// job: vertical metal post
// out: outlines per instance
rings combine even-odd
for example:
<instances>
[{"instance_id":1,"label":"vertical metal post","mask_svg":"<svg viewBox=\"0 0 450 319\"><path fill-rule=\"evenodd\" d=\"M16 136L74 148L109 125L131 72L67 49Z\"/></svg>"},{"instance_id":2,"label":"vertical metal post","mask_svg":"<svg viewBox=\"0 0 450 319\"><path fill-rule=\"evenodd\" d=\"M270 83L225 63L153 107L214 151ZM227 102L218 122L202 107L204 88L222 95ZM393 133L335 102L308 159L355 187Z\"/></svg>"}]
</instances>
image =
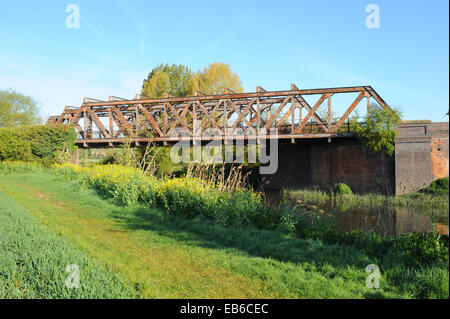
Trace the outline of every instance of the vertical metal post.
<instances>
[{"instance_id":1,"label":"vertical metal post","mask_svg":"<svg viewBox=\"0 0 450 319\"><path fill-rule=\"evenodd\" d=\"M108 109L109 123L109 134L112 139L114 135L114 129L113 118L113 114L111 110L111 108Z\"/></svg>"},{"instance_id":2,"label":"vertical metal post","mask_svg":"<svg viewBox=\"0 0 450 319\"><path fill-rule=\"evenodd\" d=\"M224 117L224 121L223 126L224 132L226 135L227 123L227 103L224 99L223 103L224 105L224 111L223 115Z\"/></svg>"},{"instance_id":3,"label":"vertical metal post","mask_svg":"<svg viewBox=\"0 0 450 319\"><path fill-rule=\"evenodd\" d=\"M328 98L328 132L331 133L332 131L332 116L331 99L331 95L329 95Z\"/></svg>"},{"instance_id":4,"label":"vertical metal post","mask_svg":"<svg viewBox=\"0 0 450 319\"><path fill-rule=\"evenodd\" d=\"M76 148L73 155L72 156L72 164L77 165L79 164L78 157L79 159L79 149L77 146Z\"/></svg>"},{"instance_id":5,"label":"vertical metal post","mask_svg":"<svg viewBox=\"0 0 450 319\"><path fill-rule=\"evenodd\" d=\"M167 134L168 129L167 126L167 121L168 123L167 116L167 106L165 102L164 107L164 134Z\"/></svg>"}]
</instances>

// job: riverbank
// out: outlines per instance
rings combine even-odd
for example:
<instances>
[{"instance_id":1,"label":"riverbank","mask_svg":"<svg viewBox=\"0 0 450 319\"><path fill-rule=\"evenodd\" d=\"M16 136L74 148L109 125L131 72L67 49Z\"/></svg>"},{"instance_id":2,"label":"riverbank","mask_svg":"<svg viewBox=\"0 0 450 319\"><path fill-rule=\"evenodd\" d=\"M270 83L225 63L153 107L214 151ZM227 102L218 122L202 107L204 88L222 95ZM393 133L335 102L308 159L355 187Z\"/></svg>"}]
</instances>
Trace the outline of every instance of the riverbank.
<instances>
[{"instance_id":1,"label":"riverbank","mask_svg":"<svg viewBox=\"0 0 450 319\"><path fill-rule=\"evenodd\" d=\"M307 204L316 205L322 208L330 208L342 206L347 206L350 208L358 208L365 207L369 208L388 207L393 207L417 209L432 209L449 210L449 201L448 194L444 195L436 195L423 192L419 192L398 196L386 196L375 194L367 194L363 195L355 194L348 194L341 196L337 196L330 192L326 192L310 190L283 190L282 195L283 199L293 202L300 200Z\"/></svg>"},{"instance_id":2,"label":"riverbank","mask_svg":"<svg viewBox=\"0 0 450 319\"><path fill-rule=\"evenodd\" d=\"M386 238L371 234L356 233L352 234L339 233L327 228L326 220L314 212L306 214L303 210L273 211L270 217L262 215L248 221L229 224L200 212L194 216L153 206L144 201L126 203L113 195L121 190L132 193L139 190L126 183L140 183L135 179L127 181L112 178L117 170L90 172L88 176L101 178L102 183L118 183L110 192L98 187L100 183L83 183L83 179L70 167L58 172L58 167L48 169L37 167L11 165L8 169L0 169L0 190L54 235L64 239L95 261L117 273L137 297L156 298L448 298L448 240L444 240L436 234L415 234ZM366 287L366 266L376 264L380 270L380 289ZM178 197L167 194L181 194L185 186L181 183L162 190L173 203ZM233 206L236 211L250 207L246 197L237 198ZM10 256L17 255L13 247L8 246ZM200 184L195 192L204 192Z\"/></svg>"}]
</instances>

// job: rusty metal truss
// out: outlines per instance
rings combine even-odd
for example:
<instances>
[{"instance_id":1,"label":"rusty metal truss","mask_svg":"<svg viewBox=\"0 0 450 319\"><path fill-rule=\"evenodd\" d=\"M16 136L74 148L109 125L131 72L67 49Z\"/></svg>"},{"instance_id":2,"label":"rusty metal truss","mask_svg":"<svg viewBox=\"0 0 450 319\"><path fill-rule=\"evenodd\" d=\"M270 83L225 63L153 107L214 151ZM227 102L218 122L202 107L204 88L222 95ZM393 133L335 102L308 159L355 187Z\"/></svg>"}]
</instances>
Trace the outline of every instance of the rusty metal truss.
<instances>
[{"instance_id":1,"label":"rusty metal truss","mask_svg":"<svg viewBox=\"0 0 450 319\"><path fill-rule=\"evenodd\" d=\"M153 141L170 142L188 139L201 140L267 138L289 139L310 138L327 138L348 135L349 131L345 124L351 114L364 98L368 108L371 97L384 108L390 108L371 86L310 89L299 89L293 84L290 91L266 91L260 87L253 93L235 93L228 89L222 95L205 95L196 91L194 96L176 97L166 94L164 98L148 98L137 95L134 101L111 96L107 102L86 97L80 107L66 107L61 115L50 117L48 123L73 124L78 134L77 144L86 147L90 145L113 145L131 138L135 143ZM332 95L357 92L357 97L338 118L332 119ZM328 104L327 118L321 118L317 111L324 102ZM303 97L317 94L317 102L311 105ZM203 134L208 130L213 130L214 134Z\"/></svg>"}]
</instances>

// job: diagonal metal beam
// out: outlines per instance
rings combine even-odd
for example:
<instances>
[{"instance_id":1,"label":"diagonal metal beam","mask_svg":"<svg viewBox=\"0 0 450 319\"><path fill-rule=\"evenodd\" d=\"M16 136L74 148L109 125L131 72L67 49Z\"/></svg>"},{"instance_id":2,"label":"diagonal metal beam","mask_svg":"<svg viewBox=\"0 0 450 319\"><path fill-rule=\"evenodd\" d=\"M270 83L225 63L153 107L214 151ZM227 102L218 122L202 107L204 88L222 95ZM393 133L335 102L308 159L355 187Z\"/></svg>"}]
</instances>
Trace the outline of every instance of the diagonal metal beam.
<instances>
[{"instance_id":1,"label":"diagonal metal beam","mask_svg":"<svg viewBox=\"0 0 450 319\"><path fill-rule=\"evenodd\" d=\"M88 108L87 110L91 118L94 122L94 123L103 135L106 138L110 138L110 134L109 133L101 122L97 115L93 112L91 108Z\"/></svg>"},{"instance_id":2,"label":"diagonal metal beam","mask_svg":"<svg viewBox=\"0 0 450 319\"><path fill-rule=\"evenodd\" d=\"M324 131L328 131L328 127L327 126L321 117L315 112L313 112L312 117L317 121L320 126ZM297 101L299 102L302 107L306 108L308 112L311 112L312 108L311 107L304 98L300 95L298 96L296 96ZM333 94L329 93L331 94L330 96Z\"/></svg>"},{"instance_id":3,"label":"diagonal metal beam","mask_svg":"<svg viewBox=\"0 0 450 319\"><path fill-rule=\"evenodd\" d=\"M310 109L310 110L304 119L300 122L299 126L295 129L294 134L300 134L302 131L304 127L311 117L313 117L315 113L317 110L328 96L327 94L322 94L322 95L318 101L316 103L312 109Z\"/></svg>"},{"instance_id":4,"label":"diagonal metal beam","mask_svg":"<svg viewBox=\"0 0 450 319\"><path fill-rule=\"evenodd\" d=\"M291 97L287 96L289 97L286 97L278 108L276 112L270 116L270 117L267 121L264 127L266 128L266 129L270 127L272 123L278 116L284 108L285 107L287 103L291 101Z\"/></svg>"},{"instance_id":5,"label":"diagonal metal beam","mask_svg":"<svg viewBox=\"0 0 450 319\"><path fill-rule=\"evenodd\" d=\"M146 108L141 105L139 105L140 112L141 111L144 115L144 116L151 124L160 137L164 137L165 135L160 129L158 124L151 114L150 114Z\"/></svg>"},{"instance_id":6,"label":"diagonal metal beam","mask_svg":"<svg viewBox=\"0 0 450 319\"><path fill-rule=\"evenodd\" d=\"M345 120L347 119L350 114L356 107L360 102L366 95L366 92L362 91L355 100L341 117L333 128L336 133L342 125Z\"/></svg>"}]
</instances>

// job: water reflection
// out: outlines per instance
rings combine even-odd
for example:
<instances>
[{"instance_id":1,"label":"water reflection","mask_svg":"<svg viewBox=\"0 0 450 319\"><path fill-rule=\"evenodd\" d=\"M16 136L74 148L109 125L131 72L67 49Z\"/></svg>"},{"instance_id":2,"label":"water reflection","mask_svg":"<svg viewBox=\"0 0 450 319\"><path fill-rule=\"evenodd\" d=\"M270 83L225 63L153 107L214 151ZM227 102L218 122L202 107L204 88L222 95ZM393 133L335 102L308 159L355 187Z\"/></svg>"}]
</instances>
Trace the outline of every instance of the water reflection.
<instances>
[{"instance_id":1,"label":"water reflection","mask_svg":"<svg viewBox=\"0 0 450 319\"><path fill-rule=\"evenodd\" d=\"M424 214L423 212L410 210L403 208L396 208L386 209L380 210L381 209L374 210L367 209L352 210L350 209L336 213L339 221L345 231L352 231L375 232L384 236L392 236L416 232L426 232L433 231L435 223L437 229L442 233L448 235L449 231L448 222L448 216L446 223L437 221L443 215L439 212L431 212Z\"/></svg>"},{"instance_id":2,"label":"water reflection","mask_svg":"<svg viewBox=\"0 0 450 319\"><path fill-rule=\"evenodd\" d=\"M352 208L348 206L336 206L335 203L329 202L327 207L320 207L329 212L334 212L343 230L350 232L356 231L369 232L375 232L384 236L393 236L415 232L426 232L433 231L434 227L443 234L449 235L449 214L448 210L429 209L423 210L411 208L398 208L382 207L370 208L364 207ZM265 191L266 204L270 207L275 208L279 206L283 199L282 193L278 191Z\"/></svg>"}]
</instances>

